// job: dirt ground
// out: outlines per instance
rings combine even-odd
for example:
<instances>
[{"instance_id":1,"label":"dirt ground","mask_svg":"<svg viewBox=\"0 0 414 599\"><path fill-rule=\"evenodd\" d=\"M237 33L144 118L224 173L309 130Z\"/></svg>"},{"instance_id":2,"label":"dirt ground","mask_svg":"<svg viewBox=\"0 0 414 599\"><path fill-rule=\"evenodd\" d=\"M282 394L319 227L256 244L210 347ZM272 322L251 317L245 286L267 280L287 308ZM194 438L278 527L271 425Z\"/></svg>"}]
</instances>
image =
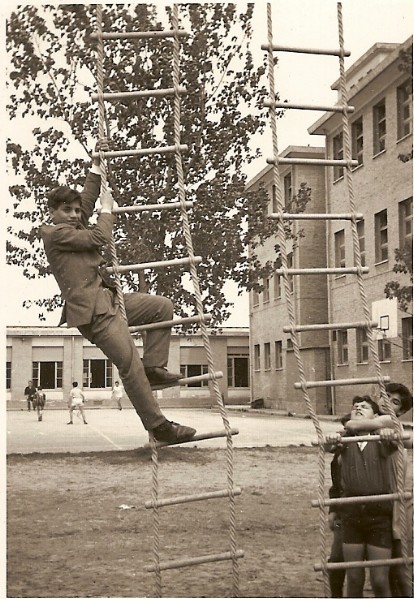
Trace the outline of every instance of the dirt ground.
<instances>
[{"instance_id":1,"label":"dirt ground","mask_svg":"<svg viewBox=\"0 0 414 599\"><path fill-rule=\"evenodd\" d=\"M152 513L143 506L151 497L151 459L149 450L140 449L135 451L79 454L13 455L8 458L7 470L8 538L7 547L8 597L153 597L155 593L155 575L144 571L144 566L151 562L153 531ZM246 554L238 561L240 572L240 597L323 597L322 574L313 572L313 564L319 561L319 537L318 510L311 507L310 501L317 497L318 466L316 449L301 447L276 448L267 447L256 449L236 449L234 479L243 490L236 502L238 545ZM230 549L228 535L229 514L227 498L167 507L160 509L162 560L224 552ZM171 496L226 488L226 452L222 450L176 447L160 451L160 496ZM232 597L232 578L231 563L227 561L162 571L163 597Z\"/></svg>"}]
</instances>

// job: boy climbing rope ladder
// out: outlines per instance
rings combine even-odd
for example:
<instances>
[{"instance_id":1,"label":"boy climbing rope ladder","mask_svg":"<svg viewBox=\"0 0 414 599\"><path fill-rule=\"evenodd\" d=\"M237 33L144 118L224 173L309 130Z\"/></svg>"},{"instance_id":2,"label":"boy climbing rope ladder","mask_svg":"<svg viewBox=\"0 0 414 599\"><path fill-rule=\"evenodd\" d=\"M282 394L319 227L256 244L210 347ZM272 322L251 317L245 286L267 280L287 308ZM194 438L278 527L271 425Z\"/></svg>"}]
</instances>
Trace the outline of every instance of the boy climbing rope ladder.
<instances>
[{"instance_id":1,"label":"boy climbing rope ladder","mask_svg":"<svg viewBox=\"0 0 414 599\"><path fill-rule=\"evenodd\" d=\"M56 279L65 303L60 324L77 327L83 336L96 345L117 366L125 391L147 430L151 431L157 441L175 443L191 439L196 433L195 429L168 421L161 412L150 386L174 386L182 376L166 371L169 350L170 328L164 328L147 331L142 362L127 325L140 325L172 319L173 307L169 299L159 296L137 293L124 294L125 310L128 322L121 316L117 294L102 272L103 258L100 252L101 248L110 242L114 218L112 214L113 200L110 190L101 195L101 211L95 226L87 228L100 192L100 161L98 157L94 159L81 193L64 186L57 187L48 194L48 207L53 225L44 224L40 228L40 233L52 272ZM102 143L102 149L108 144Z\"/></svg>"}]
</instances>

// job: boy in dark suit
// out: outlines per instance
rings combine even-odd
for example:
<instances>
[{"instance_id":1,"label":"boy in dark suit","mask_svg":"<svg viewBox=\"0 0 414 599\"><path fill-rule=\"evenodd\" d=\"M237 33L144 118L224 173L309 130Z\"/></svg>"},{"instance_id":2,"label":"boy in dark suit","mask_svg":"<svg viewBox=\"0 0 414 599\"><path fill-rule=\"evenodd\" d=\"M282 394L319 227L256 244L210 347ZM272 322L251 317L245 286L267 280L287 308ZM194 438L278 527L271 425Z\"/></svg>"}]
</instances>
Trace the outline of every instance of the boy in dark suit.
<instances>
[{"instance_id":1,"label":"boy in dark suit","mask_svg":"<svg viewBox=\"0 0 414 599\"><path fill-rule=\"evenodd\" d=\"M172 319L173 309L171 301L164 297L138 293L123 294L128 322L122 317L116 292L104 279L101 269L104 262L100 249L110 242L114 220L112 213L113 199L110 190L101 195L101 209L96 225L88 228L88 221L92 214L100 192L100 175L99 158L94 158L92 167L86 178L84 189L81 193L64 186L53 189L48 195L48 204L52 225L41 225L40 231L51 270L56 279L65 303L60 325L66 322L69 327L77 327L83 336L100 348L103 352L117 367L125 390L145 428L153 433L156 440L171 443L189 440L196 434L195 429L168 421L161 412L151 390L151 385L170 386L176 384L181 375L170 373L166 370L169 348L170 328L147 331L142 362L127 325L140 325Z\"/></svg>"}]
</instances>

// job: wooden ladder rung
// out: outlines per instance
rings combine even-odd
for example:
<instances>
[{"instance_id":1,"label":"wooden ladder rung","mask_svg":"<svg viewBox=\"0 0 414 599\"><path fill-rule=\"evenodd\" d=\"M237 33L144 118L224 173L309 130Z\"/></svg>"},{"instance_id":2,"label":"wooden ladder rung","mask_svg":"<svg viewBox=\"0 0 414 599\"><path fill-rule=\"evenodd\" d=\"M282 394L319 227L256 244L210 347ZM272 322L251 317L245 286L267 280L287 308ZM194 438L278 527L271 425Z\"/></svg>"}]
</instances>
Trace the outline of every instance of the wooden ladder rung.
<instances>
[{"instance_id":1,"label":"wooden ladder rung","mask_svg":"<svg viewBox=\"0 0 414 599\"><path fill-rule=\"evenodd\" d=\"M414 560L411 556L406 560L403 558L394 558L368 561L368 560L348 562L330 562L325 565L325 568L321 563L317 563L313 566L315 571L347 569L365 567L376 567L398 565L403 565L407 562L411 564Z\"/></svg>"},{"instance_id":2,"label":"wooden ladder rung","mask_svg":"<svg viewBox=\"0 0 414 599\"><path fill-rule=\"evenodd\" d=\"M192 264L190 263L199 264L203 259L197 255L194 259L190 258L183 258L161 261L159 261L129 265L119 265L116 270L120 273L131 272L137 272L145 269L170 267ZM107 270L109 273L113 273L114 271L113 267L108 267Z\"/></svg>"},{"instance_id":3,"label":"wooden ladder rung","mask_svg":"<svg viewBox=\"0 0 414 599\"><path fill-rule=\"evenodd\" d=\"M134 39L157 38L161 39L173 37L177 36L182 37L189 37L190 34L182 30L167 30L163 31L157 31L135 32L102 32L102 39L106 40L125 39ZM98 39L100 36L95 31L89 36L93 39Z\"/></svg>"},{"instance_id":4,"label":"wooden ladder rung","mask_svg":"<svg viewBox=\"0 0 414 599\"><path fill-rule=\"evenodd\" d=\"M163 328L171 328L183 324L199 323L204 322L209 322L212 318L212 316L208 314L204 314L201 316L186 317L182 318L159 322L136 326L129 327L129 331L132 333L137 333L145 331Z\"/></svg>"},{"instance_id":5,"label":"wooden ladder rung","mask_svg":"<svg viewBox=\"0 0 414 599\"><path fill-rule=\"evenodd\" d=\"M377 442L381 440L381 435L358 435L356 436L347 436L341 437L340 444L346 444L360 442ZM400 435L396 436L396 441L398 437L404 440L412 438L408 432L404 432ZM316 440L312 440L311 443L314 446L318 446L320 443Z\"/></svg>"},{"instance_id":6,"label":"wooden ladder rung","mask_svg":"<svg viewBox=\"0 0 414 599\"><path fill-rule=\"evenodd\" d=\"M197 441L207 440L210 439L227 437L227 432L224 430L207 433L196 434L192 437L187 440L175 443L171 443L159 441L154 442L157 448L185 443L189 443ZM239 434L239 430L233 427L230 431L231 436ZM145 448L152 447L152 443L148 443L144 445Z\"/></svg>"},{"instance_id":7,"label":"wooden ladder rung","mask_svg":"<svg viewBox=\"0 0 414 599\"><path fill-rule=\"evenodd\" d=\"M213 373L208 373L191 377L186 377L178 380L178 384L181 386L184 386L190 383L200 382L219 379L223 378L223 371L217 371Z\"/></svg>"},{"instance_id":8,"label":"wooden ladder rung","mask_svg":"<svg viewBox=\"0 0 414 599\"><path fill-rule=\"evenodd\" d=\"M264 100L264 106L267 107L282 108L302 110L324 111L326 112L351 113L355 112L355 106L350 106L324 105L318 105L298 103L286 102L281 102L277 101L273 102L270 100Z\"/></svg>"},{"instance_id":9,"label":"wooden ladder rung","mask_svg":"<svg viewBox=\"0 0 414 599\"><path fill-rule=\"evenodd\" d=\"M178 568L206 563L237 559L244 557L244 550L237 550L234 554L231 552L201 556L200 557L186 558L179 560L173 560L161 562L158 566L154 565L145 566L145 571L152 572L159 570L175 569Z\"/></svg>"},{"instance_id":10,"label":"wooden ladder rung","mask_svg":"<svg viewBox=\"0 0 414 599\"><path fill-rule=\"evenodd\" d=\"M356 322L329 323L321 324L314 324L304 325L300 324L293 326L283 326L283 332L290 333L294 332L309 331L327 330L352 329L369 329L367 328L375 329L378 327L378 323L375 321L360 321Z\"/></svg>"},{"instance_id":11,"label":"wooden ladder rung","mask_svg":"<svg viewBox=\"0 0 414 599\"><path fill-rule=\"evenodd\" d=\"M393 501L399 499L399 493L390 493L388 494L374 495L364 496L344 497L328 499L325 499L322 504L325 506L348 505L356 504L381 502L384 501ZM320 507L320 503L319 500L312 500L311 503L312 507ZM408 492L403 492L404 499L409 499L412 497L412 493Z\"/></svg>"},{"instance_id":12,"label":"wooden ladder rung","mask_svg":"<svg viewBox=\"0 0 414 599\"><path fill-rule=\"evenodd\" d=\"M277 163L281 165L305 165L328 166L333 166L331 167L340 166L345 167L349 166L353 168L358 166L358 161L354 160L346 161L348 160L325 159L296 158L284 158L280 157L275 160L274 158L267 158L266 161L269 164L273 164Z\"/></svg>"},{"instance_id":13,"label":"wooden ladder rung","mask_svg":"<svg viewBox=\"0 0 414 599\"><path fill-rule=\"evenodd\" d=\"M293 220L351 220L355 219L356 221L364 218L363 214L340 213L334 214L312 213L271 213L268 217L272 219Z\"/></svg>"},{"instance_id":14,"label":"wooden ladder rung","mask_svg":"<svg viewBox=\"0 0 414 599\"><path fill-rule=\"evenodd\" d=\"M162 154L173 153L178 150L182 152L188 151L188 145L179 145L177 146L168 146L151 148L143 149L129 150L109 151L102 152L103 156L107 158L111 158L133 156L145 156L157 154ZM96 158L100 156L100 152L92 152L92 157Z\"/></svg>"},{"instance_id":15,"label":"wooden ladder rung","mask_svg":"<svg viewBox=\"0 0 414 599\"><path fill-rule=\"evenodd\" d=\"M106 92L101 95L104 101L132 100L142 98L173 96L176 92L179 94L186 94L186 88L180 86L176 88L178 89L172 88L158 89L138 91L114 92ZM91 96L92 101L97 101L100 99L100 95L94 92Z\"/></svg>"},{"instance_id":16,"label":"wooden ladder rung","mask_svg":"<svg viewBox=\"0 0 414 599\"><path fill-rule=\"evenodd\" d=\"M306 388L328 387L341 386L355 385L362 384L380 384L382 380L385 383L390 382L390 376L383 376L382 378L376 377L359 378L349 379L324 380L318 381L306 381ZM299 382L294 382L294 389L301 389L303 385Z\"/></svg>"},{"instance_id":17,"label":"wooden ladder rung","mask_svg":"<svg viewBox=\"0 0 414 599\"><path fill-rule=\"evenodd\" d=\"M262 50L268 50L286 52L300 53L307 54L323 55L332 56L341 56L348 57L352 54L347 50L335 49L324 49L301 47L297 47L281 45L277 45L273 44L270 47L269 44L262 44L261 47Z\"/></svg>"},{"instance_id":18,"label":"wooden ladder rung","mask_svg":"<svg viewBox=\"0 0 414 599\"><path fill-rule=\"evenodd\" d=\"M309 268L299 269L291 268L283 269L285 268L276 269L276 273L281 275L285 274L294 276L301 275L315 275L324 274L328 275L335 274L357 274L360 272L364 274L369 272L369 267L362 267L359 269L356 267L339 268L333 267L335 268Z\"/></svg>"},{"instance_id":19,"label":"wooden ladder rung","mask_svg":"<svg viewBox=\"0 0 414 599\"><path fill-rule=\"evenodd\" d=\"M241 488L236 487L231 490L222 490L189 495L177 496L155 501L149 501L145 502L145 508L150 509L157 507L161 507L204 500L234 496L241 495Z\"/></svg>"},{"instance_id":20,"label":"wooden ladder rung","mask_svg":"<svg viewBox=\"0 0 414 599\"><path fill-rule=\"evenodd\" d=\"M171 210L180 209L182 205L180 202L169 202L161 204L147 204L128 206L124 206L118 207L113 209L113 214L129 213L140 212L153 211L155 212L163 210ZM195 202L189 201L185 201L184 204L185 208L192 208Z\"/></svg>"}]
</instances>

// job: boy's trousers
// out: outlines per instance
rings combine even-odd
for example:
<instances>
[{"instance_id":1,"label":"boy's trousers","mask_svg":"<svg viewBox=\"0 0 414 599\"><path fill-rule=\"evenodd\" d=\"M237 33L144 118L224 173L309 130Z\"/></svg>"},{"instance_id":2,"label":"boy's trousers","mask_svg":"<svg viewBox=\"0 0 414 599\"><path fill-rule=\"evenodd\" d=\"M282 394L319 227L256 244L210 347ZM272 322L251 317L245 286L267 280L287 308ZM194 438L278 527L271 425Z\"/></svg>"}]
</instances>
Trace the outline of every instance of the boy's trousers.
<instances>
[{"instance_id":1,"label":"boy's trousers","mask_svg":"<svg viewBox=\"0 0 414 599\"><path fill-rule=\"evenodd\" d=\"M167 367L171 331L169 328L147 331L145 335L143 360L141 359L127 326L135 326L172 319L173 313L173 306L170 300L160 296L137 293L124 294L125 307L128 323L121 315L115 290L106 288L99 288L95 312L103 312L94 315L92 322L78 327L82 335L102 350L105 355L116 365L126 393L147 430L151 430L161 424L165 419L154 397L150 384L143 367Z\"/></svg>"}]
</instances>

